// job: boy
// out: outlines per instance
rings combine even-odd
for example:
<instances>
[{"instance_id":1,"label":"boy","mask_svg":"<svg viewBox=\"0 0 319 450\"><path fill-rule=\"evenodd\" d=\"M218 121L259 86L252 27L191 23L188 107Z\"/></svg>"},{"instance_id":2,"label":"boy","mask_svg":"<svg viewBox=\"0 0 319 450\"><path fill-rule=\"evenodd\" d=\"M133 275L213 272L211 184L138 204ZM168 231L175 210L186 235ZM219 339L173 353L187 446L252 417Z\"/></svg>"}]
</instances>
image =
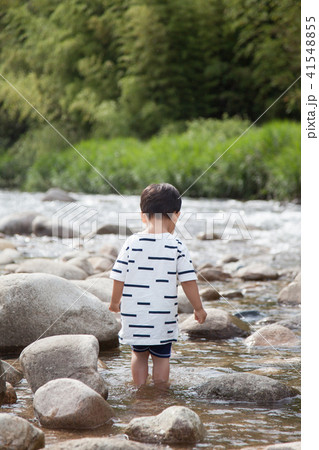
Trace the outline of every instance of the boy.
<instances>
[{"instance_id":1,"label":"boy","mask_svg":"<svg viewBox=\"0 0 319 450\"><path fill-rule=\"evenodd\" d=\"M122 327L119 334L120 343L132 345L132 356L131 365L133 381L138 386L145 384L148 376L148 359L150 353L153 361L153 383L168 382L169 376L169 360L172 342L176 341L178 336L178 324L177 279L179 280L186 295L194 308L195 319L201 324L205 321L207 314L203 308L196 282L197 278L186 246L177 238L172 235L177 221L180 214L181 200L178 190L168 183L149 185L142 193L140 203L142 220L147 226L145 231L133 235L128 238L122 248L111 272L111 277L114 281L112 296L109 309L114 312L121 312Z\"/></svg>"}]
</instances>

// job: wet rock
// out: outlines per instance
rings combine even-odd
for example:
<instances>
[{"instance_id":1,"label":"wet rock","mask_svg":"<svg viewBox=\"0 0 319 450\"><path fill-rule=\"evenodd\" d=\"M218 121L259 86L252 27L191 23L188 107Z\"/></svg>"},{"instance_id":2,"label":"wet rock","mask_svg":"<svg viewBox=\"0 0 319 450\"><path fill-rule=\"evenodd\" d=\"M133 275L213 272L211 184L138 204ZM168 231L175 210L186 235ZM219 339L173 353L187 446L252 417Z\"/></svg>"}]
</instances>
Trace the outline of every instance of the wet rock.
<instances>
[{"instance_id":1,"label":"wet rock","mask_svg":"<svg viewBox=\"0 0 319 450\"><path fill-rule=\"evenodd\" d=\"M227 264L235 262L238 262L239 260L239 258L233 255L227 255L229 256L225 256L221 261L221 264Z\"/></svg>"},{"instance_id":2,"label":"wet rock","mask_svg":"<svg viewBox=\"0 0 319 450\"><path fill-rule=\"evenodd\" d=\"M183 332L188 334L192 338L222 339L226 339L236 337L247 337L250 333L250 328L248 323L243 321L223 310L210 308L212 309L206 309L207 313L206 321L203 324L199 324L192 315L181 324L180 329Z\"/></svg>"},{"instance_id":3,"label":"wet rock","mask_svg":"<svg viewBox=\"0 0 319 450\"><path fill-rule=\"evenodd\" d=\"M70 378L79 380L99 393L102 397L107 398L108 394L108 390L105 382L101 375L98 373L97 366L99 350L99 344L97 338L92 335L67 335L53 336L38 340L24 349L19 358L25 376L33 392L49 381L59 378Z\"/></svg>"},{"instance_id":4,"label":"wet rock","mask_svg":"<svg viewBox=\"0 0 319 450\"><path fill-rule=\"evenodd\" d=\"M91 293L104 302L108 303L110 302L113 288L113 280L109 278L94 278L96 279L77 280L73 280L72 283L73 283L83 290Z\"/></svg>"},{"instance_id":5,"label":"wet rock","mask_svg":"<svg viewBox=\"0 0 319 450\"><path fill-rule=\"evenodd\" d=\"M243 298L244 296L242 292L243 291L237 290L229 290L231 291L226 291L221 293L221 295L222 297L231 299L238 298Z\"/></svg>"},{"instance_id":6,"label":"wet rock","mask_svg":"<svg viewBox=\"0 0 319 450\"><path fill-rule=\"evenodd\" d=\"M54 201L71 202L75 202L76 200L65 191L59 188L50 188L45 194L42 199L42 201Z\"/></svg>"},{"instance_id":7,"label":"wet rock","mask_svg":"<svg viewBox=\"0 0 319 450\"><path fill-rule=\"evenodd\" d=\"M5 396L6 388L6 375L5 370L3 366L1 359L0 362L0 405L2 404Z\"/></svg>"},{"instance_id":8,"label":"wet rock","mask_svg":"<svg viewBox=\"0 0 319 450\"><path fill-rule=\"evenodd\" d=\"M200 397L215 400L223 400L249 402L255 402L259 404L267 404L287 398L295 396L299 394L298 390L278 381L265 376L248 373L236 373L232 374L227 374L212 378L201 385L196 387L195 390Z\"/></svg>"},{"instance_id":9,"label":"wet rock","mask_svg":"<svg viewBox=\"0 0 319 450\"><path fill-rule=\"evenodd\" d=\"M221 296L221 295L217 290L210 286L204 288L199 291L200 297L204 300L211 301L218 300Z\"/></svg>"},{"instance_id":10,"label":"wet rock","mask_svg":"<svg viewBox=\"0 0 319 450\"><path fill-rule=\"evenodd\" d=\"M4 250L5 249L16 249L16 247L11 241L1 238L0 239L0 251Z\"/></svg>"},{"instance_id":11,"label":"wet rock","mask_svg":"<svg viewBox=\"0 0 319 450\"><path fill-rule=\"evenodd\" d=\"M20 257L20 253L16 250L11 248L6 248L0 252L0 265L4 265L16 262L16 260Z\"/></svg>"},{"instance_id":12,"label":"wet rock","mask_svg":"<svg viewBox=\"0 0 319 450\"><path fill-rule=\"evenodd\" d=\"M66 262L74 258L82 258L86 259L90 257L91 255L89 252L81 250L75 250L68 252L59 257L59 260Z\"/></svg>"},{"instance_id":13,"label":"wet rock","mask_svg":"<svg viewBox=\"0 0 319 450\"><path fill-rule=\"evenodd\" d=\"M224 272L221 270L214 268L204 268L206 269L202 269L197 272L197 276L199 281L224 281L232 276L228 273Z\"/></svg>"},{"instance_id":14,"label":"wet rock","mask_svg":"<svg viewBox=\"0 0 319 450\"><path fill-rule=\"evenodd\" d=\"M19 370L14 367L5 361L2 361L2 364L5 371L6 381L10 383L12 386L16 386L21 380L23 377L23 373Z\"/></svg>"},{"instance_id":15,"label":"wet rock","mask_svg":"<svg viewBox=\"0 0 319 450\"><path fill-rule=\"evenodd\" d=\"M111 258L97 256L93 256L89 258L89 261L92 265L94 269L95 270L104 272L109 270L112 269L112 268L114 264L114 260L110 259Z\"/></svg>"},{"instance_id":16,"label":"wet rock","mask_svg":"<svg viewBox=\"0 0 319 450\"><path fill-rule=\"evenodd\" d=\"M204 427L198 415L188 408L180 406L173 406L164 410L163 412L156 416L134 418L125 429L125 433L132 439L139 441L150 443L177 444L187 443L189 444L197 442L203 439L205 432Z\"/></svg>"},{"instance_id":17,"label":"wet rock","mask_svg":"<svg viewBox=\"0 0 319 450\"><path fill-rule=\"evenodd\" d=\"M89 260L83 257L74 257L76 258L72 258L67 262L70 264L72 264L84 271L87 275L87 276L95 274L94 273L94 269L92 265Z\"/></svg>"},{"instance_id":18,"label":"wet rock","mask_svg":"<svg viewBox=\"0 0 319 450\"><path fill-rule=\"evenodd\" d=\"M79 288L69 281L53 275L36 273L34 274L11 274L0 277L0 324L0 351L4 353L16 353L39 338L39 336L45 337L63 334L92 334L97 337L102 349L118 346L118 334L119 326L107 306L93 295Z\"/></svg>"},{"instance_id":19,"label":"wet rock","mask_svg":"<svg viewBox=\"0 0 319 450\"><path fill-rule=\"evenodd\" d=\"M34 258L25 260L21 263L15 273L43 273L50 274L67 279L71 280L80 279L78 280L84 279L88 276L83 270L68 262L55 261L53 260L42 258Z\"/></svg>"},{"instance_id":20,"label":"wet rock","mask_svg":"<svg viewBox=\"0 0 319 450\"><path fill-rule=\"evenodd\" d=\"M245 340L246 345L250 347L256 347L261 346L265 347L269 346L280 347L289 347L298 345L299 340L293 332L289 329L281 325L274 323L276 324L267 325L254 332L254 333Z\"/></svg>"},{"instance_id":21,"label":"wet rock","mask_svg":"<svg viewBox=\"0 0 319 450\"><path fill-rule=\"evenodd\" d=\"M17 402L17 396L15 391L13 387L10 383L6 382L6 390L5 395L3 401L4 404L13 404Z\"/></svg>"},{"instance_id":22,"label":"wet rock","mask_svg":"<svg viewBox=\"0 0 319 450\"><path fill-rule=\"evenodd\" d=\"M0 219L0 232L1 232L7 235L21 234L23 235L27 234L27 235L32 233L32 223L34 219L39 213L27 212L14 213L4 217L4 218Z\"/></svg>"},{"instance_id":23,"label":"wet rock","mask_svg":"<svg viewBox=\"0 0 319 450\"><path fill-rule=\"evenodd\" d=\"M75 439L64 441L60 443L50 446L50 450L116 450L149 450L149 446L145 444L132 441L116 436L118 437L111 437L89 438ZM155 448L161 448L160 446Z\"/></svg>"},{"instance_id":24,"label":"wet rock","mask_svg":"<svg viewBox=\"0 0 319 450\"><path fill-rule=\"evenodd\" d=\"M14 450L36 450L45 447L45 436L43 432L24 419L7 413L0 413L0 448Z\"/></svg>"},{"instance_id":25,"label":"wet rock","mask_svg":"<svg viewBox=\"0 0 319 450\"><path fill-rule=\"evenodd\" d=\"M106 224L101 226L97 229L96 234L114 234L128 236L132 235L132 230L128 227L123 226L121 227L118 225L110 224Z\"/></svg>"},{"instance_id":26,"label":"wet rock","mask_svg":"<svg viewBox=\"0 0 319 450\"><path fill-rule=\"evenodd\" d=\"M189 314L193 313L194 309L190 302L189 301L182 288L179 285L178 290L178 312L179 314L183 314L184 313Z\"/></svg>"},{"instance_id":27,"label":"wet rock","mask_svg":"<svg viewBox=\"0 0 319 450\"><path fill-rule=\"evenodd\" d=\"M292 282L285 287L279 292L278 297L278 302L281 303L293 305L297 305L301 303L301 282L297 280Z\"/></svg>"},{"instance_id":28,"label":"wet rock","mask_svg":"<svg viewBox=\"0 0 319 450\"><path fill-rule=\"evenodd\" d=\"M267 280L273 280L278 279L279 275L277 271L266 265L261 263L254 263L240 269L235 273L235 276L243 279L244 280L254 280L258 281Z\"/></svg>"},{"instance_id":29,"label":"wet rock","mask_svg":"<svg viewBox=\"0 0 319 450\"><path fill-rule=\"evenodd\" d=\"M111 419L114 415L113 411L109 404L95 391L80 381L74 379L64 378L61 378L50 381L42 386L35 392L33 404L36 415L42 426L49 428L68 429L91 429L102 425Z\"/></svg>"},{"instance_id":30,"label":"wet rock","mask_svg":"<svg viewBox=\"0 0 319 450\"><path fill-rule=\"evenodd\" d=\"M41 215L37 215L34 219L32 223L32 232L37 236L53 236L61 238L74 238L79 237L78 231L71 226L66 225L56 220L51 219Z\"/></svg>"},{"instance_id":31,"label":"wet rock","mask_svg":"<svg viewBox=\"0 0 319 450\"><path fill-rule=\"evenodd\" d=\"M279 325L281 325L293 331L300 331L301 329L301 316L302 315L298 314L294 316L290 318L289 318L276 322Z\"/></svg>"}]
</instances>

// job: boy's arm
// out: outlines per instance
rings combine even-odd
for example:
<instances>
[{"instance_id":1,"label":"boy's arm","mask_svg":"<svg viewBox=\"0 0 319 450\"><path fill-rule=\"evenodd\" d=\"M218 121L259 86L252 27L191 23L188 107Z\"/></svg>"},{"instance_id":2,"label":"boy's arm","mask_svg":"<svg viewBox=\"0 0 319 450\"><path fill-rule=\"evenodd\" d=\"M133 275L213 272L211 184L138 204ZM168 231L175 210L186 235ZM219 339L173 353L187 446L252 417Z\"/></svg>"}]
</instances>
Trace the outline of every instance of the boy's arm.
<instances>
[{"instance_id":1,"label":"boy's arm","mask_svg":"<svg viewBox=\"0 0 319 450\"><path fill-rule=\"evenodd\" d=\"M109 307L109 310L113 312L120 312L120 303L122 295L124 284L124 282L116 280L114 280L113 283L113 288L111 300Z\"/></svg>"},{"instance_id":2,"label":"boy's arm","mask_svg":"<svg viewBox=\"0 0 319 450\"><path fill-rule=\"evenodd\" d=\"M196 320L201 324L205 322L207 314L203 307L202 302L200 297L196 280L193 280L189 281L181 282L182 287L188 299L194 308L194 315Z\"/></svg>"}]
</instances>

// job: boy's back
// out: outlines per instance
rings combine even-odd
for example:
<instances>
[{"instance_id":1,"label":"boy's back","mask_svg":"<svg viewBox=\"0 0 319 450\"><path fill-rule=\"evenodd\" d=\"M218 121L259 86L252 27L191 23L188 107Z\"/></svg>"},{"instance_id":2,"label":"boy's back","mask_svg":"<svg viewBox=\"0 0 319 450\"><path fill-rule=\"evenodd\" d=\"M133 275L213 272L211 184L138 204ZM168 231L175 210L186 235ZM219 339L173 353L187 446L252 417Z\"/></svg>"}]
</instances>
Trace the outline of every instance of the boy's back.
<instances>
[{"instance_id":1,"label":"boy's back","mask_svg":"<svg viewBox=\"0 0 319 450\"><path fill-rule=\"evenodd\" d=\"M112 270L111 278L124 282L124 286L121 304L122 328L119 337L121 343L140 345L138 344L157 345L177 340L178 328L177 280L183 282L197 279L187 248L178 238L167 232L159 234L139 233L128 238L123 247Z\"/></svg>"}]
</instances>

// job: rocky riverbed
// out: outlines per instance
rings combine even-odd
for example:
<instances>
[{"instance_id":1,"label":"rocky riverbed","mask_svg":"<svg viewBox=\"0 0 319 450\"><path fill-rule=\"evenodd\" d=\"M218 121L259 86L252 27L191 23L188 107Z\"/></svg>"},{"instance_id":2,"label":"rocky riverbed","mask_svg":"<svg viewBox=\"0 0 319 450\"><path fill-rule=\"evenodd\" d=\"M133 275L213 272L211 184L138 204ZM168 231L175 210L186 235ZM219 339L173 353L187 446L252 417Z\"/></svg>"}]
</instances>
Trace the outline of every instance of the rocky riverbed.
<instances>
[{"instance_id":1,"label":"rocky riverbed","mask_svg":"<svg viewBox=\"0 0 319 450\"><path fill-rule=\"evenodd\" d=\"M200 327L193 319L190 304L179 289L180 339L173 347L171 362L171 383L169 388L147 385L137 390L130 381L130 348L118 346L119 317L107 310L112 288L109 271L126 235L141 228L138 216L139 197L100 196L52 191L47 194L0 191L0 352L2 376L0 380L0 447L12 442L12 448L132 448L213 448L218 449L261 448L282 443L291 443L289 448L297 450L300 437L300 206L295 204L260 201L241 202L232 200L185 199L178 233L190 249L198 274L200 293L208 313L206 324ZM27 434L28 446L20 447Z\"/></svg>"}]
</instances>

